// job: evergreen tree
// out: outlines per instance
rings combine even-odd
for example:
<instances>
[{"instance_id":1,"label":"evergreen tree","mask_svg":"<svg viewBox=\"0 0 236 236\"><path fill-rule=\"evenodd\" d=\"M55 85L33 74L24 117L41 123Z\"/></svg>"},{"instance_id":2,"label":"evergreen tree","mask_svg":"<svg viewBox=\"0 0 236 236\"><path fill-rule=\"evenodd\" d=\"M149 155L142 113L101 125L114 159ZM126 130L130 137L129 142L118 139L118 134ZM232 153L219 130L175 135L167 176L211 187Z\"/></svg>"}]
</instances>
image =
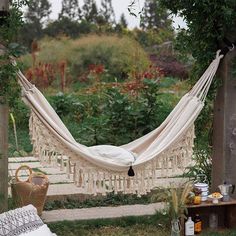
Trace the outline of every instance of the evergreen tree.
<instances>
[{"instance_id":1,"label":"evergreen tree","mask_svg":"<svg viewBox=\"0 0 236 236\"><path fill-rule=\"evenodd\" d=\"M114 10L112 4L112 0L102 0L101 2L101 6L100 13L104 19L104 20L106 23L115 24L116 20L115 22L115 15Z\"/></svg>"},{"instance_id":2,"label":"evergreen tree","mask_svg":"<svg viewBox=\"0 0 236 236\"><path fill-rule=\"evenodd\" d=\"M30 45L34 39L37 39L43 36L43 28L49 18L49 16L51 12L51 5L48 0L31 0L27 10L25 14L25 21L26 21L21 30L21 33L19 39L24 45L29 46L31 46Z\"/></svg>"},{"instance_id":3,"label":"evergreen tree","mask_svg":"<svg viewBox=\"0 0 236 236\"><path fill-rule=\"evenodd\" d=\"M123 28L127 28L128 24L126 19L124 13L122 13L120 19L119 23Z\"/></svg>"},{"instance_id":4,"label":"evergreen tree","mask_svg":"<svg viewBox=\"0 0 236 236\"><path fill-rule=\"evenodd\" d=\"M76 20L80 18L81 12L80 7L79 9L79 4L78 0L63 0L62 3L62 9L60 14L59 15L60 20L61 18L66 17L72 20Z\"/></svg>"},{"instance_id":5,"label":"evergreen tree","mask_svg":"<svg viewBox=\"0 0 236 236\"><path fill-rule=\"evenodd\" d=\"M42 27L45 22L45 20L48 20L51 12L51 5L48 0L31 0L25 15L26 22L29 23L36 23L41 25Z\"/></svg>"},{"instance_id":6,"label":"evergreen tree","mask_svg":"<svg viewBox=\"0 0 236 236\"><path fill-rule=\"evenodd\" d=\"M162 7L159 1L157 0L146 0L144 5L142 18L141 27L144 29L154 29L156 30L166 28L171 28L172 21L168 17L169 15L166 8Z\"/></svg>"},{"instance_id":7,"label":"evergreen tree","mask_svg":"<svg viewBox=\"0 0 236 236\"><path fill-rule=\"evenodd\" d=\"M82 8L83 9L82 14L83 17L86 21L96 23L97 19L98 12L96 2L93 0L84 0L84 4Z\"/></svg>"}]
</instances>

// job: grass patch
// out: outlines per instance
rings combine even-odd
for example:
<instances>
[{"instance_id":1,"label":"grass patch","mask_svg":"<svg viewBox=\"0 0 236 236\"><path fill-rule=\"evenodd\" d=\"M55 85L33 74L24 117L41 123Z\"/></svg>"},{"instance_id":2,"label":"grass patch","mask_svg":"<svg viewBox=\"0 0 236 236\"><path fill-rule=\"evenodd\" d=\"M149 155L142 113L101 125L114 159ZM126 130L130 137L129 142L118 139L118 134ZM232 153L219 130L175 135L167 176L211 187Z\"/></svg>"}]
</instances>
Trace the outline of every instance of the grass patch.
<instances>
[{"instance_id":1,"label":"grass patch","mask_svg":"<svg viewBox=\"0 0 236 236\"><path fill-rule=\"evenodd\" d=\"M29 133L29 129L26 127L18 127L17 129L17 133L19 148L20 151L22 151L22 150L27 153L31 153L32 149L32 146L30 140ZM10 126L9 131L9 146L8 153L9 151L9 156L21 156L16 151L16 147L15 143L14 134L12 129ZM25 119L27 119L26 117Z\"/></svg>"},{"instance_id":2,"label":"grass patch","mask_svg":"<svg viewBox=\"0 0 236 236\"><path fill-rule=\"evenodd\" d=\"M127 235L148 235L152 236L156 235L161 236L169 236L169 232L167 228L168 222L168 217L158 213L153 216L129 217L125 217L114 219L102 219L86 221L72 221L74 222L67 221L52 223L48 225L52 232L56 233L59 236L65 235L69 236L82 235L118 235L122 236Z\"/></svg>"},{"instance_id":3,"label":"grass patch","mask_svg":"<svg viewBox=\"0 0 236 236\"><path fill-rule=\"evenodd\" d=\"M217 231L205 232L202 233L203 236L236 236L236 230L222 230L221 232Z\"/></svg>"},{"instance_id":4,"label":"grass patch","mask_svg":"<svg viewBox=\"0 0 236 236\"><path fill-rule=\"evenodd\" d=\"M169 236L170 234L169 225L170 227L168 216L160 213L156 213L155 215L151 216L125 217L113 219L103 219L80 221L65 221L54 223L47 224L52 232L56 233L59 236L75 236L79 235L88 236L96 235L111 236ZM236 230L224 230L220 231L216 231L208 232L206 231L201 233L202 236L236 236Z\"/></svg>"},{"instance_id":5,"label":"grass patch","mask_svg":"<svg viewBox=\"0 0 236 236\"><path fill-rule=\"evenodd\" d=\"M139 197L136 195L132 195L118 194L110 193L103 197L99 197L83 200L85 201L80 202L77 200L72 199L68 199L64 201L59 201L57 200L49 202L46 203L44 209L47 210L66 209L83 208L111 206L129 205L138 204L149 204L153 202L152 199L152 195L160 193L164 190L160 189L157 189L159 190L152 191L150 194Z\"/></svg>"}]
</instances>

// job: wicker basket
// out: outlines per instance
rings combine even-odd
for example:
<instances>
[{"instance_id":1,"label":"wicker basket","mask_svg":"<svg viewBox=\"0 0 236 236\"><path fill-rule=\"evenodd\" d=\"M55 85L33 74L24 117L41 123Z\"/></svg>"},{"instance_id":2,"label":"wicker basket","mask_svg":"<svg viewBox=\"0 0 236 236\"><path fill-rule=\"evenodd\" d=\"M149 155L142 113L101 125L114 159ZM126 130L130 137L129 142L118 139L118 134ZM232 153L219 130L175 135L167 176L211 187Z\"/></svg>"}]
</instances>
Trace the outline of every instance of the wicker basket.
<instances>
[{"instance_id":1,"label":"wicker basket","mask_svg":"<svg viewBox=\"0 0 236 236\"><path fill-rule=\"evenodd\" d=\"M14 201L16 203L17 207L22 207L27 205L30 204L34 205L37 209L39 215L43 214L42 213L46 198L49 182L47 176L39 172L37 172L33 173L31 168L25 165L20 167L16 170L15 177L15 179L11 185L13 202ZM22 182L19 178L18 174L21 169L25 169L29 170L29 176L27 180Z\"/></svg>"}]
</instances>

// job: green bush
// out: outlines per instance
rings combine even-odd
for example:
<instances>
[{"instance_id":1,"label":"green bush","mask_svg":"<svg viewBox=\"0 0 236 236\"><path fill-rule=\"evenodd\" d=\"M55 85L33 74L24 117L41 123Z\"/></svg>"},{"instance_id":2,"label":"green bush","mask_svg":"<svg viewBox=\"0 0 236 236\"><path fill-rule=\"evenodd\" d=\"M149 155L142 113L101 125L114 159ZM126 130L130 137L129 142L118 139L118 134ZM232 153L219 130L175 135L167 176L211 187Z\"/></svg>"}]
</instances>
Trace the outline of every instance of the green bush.
<instances>
[{"instance_id":1,"label":"green bush","mask_svg":"<svg viewBox=\"0 0 236 236\"><path fill-rule=\"evenodd\" d=\"M84 107L79 100L78 97L75 96L71 94L63 94L61 91L54 96L52 96L48 97L48 100L56 112L60 117L69 116L73 119L81 118L83 114L84 110Z\"/></svg>"},{"instance_id":2,"label":"green bush","mask_svg":"<svg viewBox=\"0 0 236 236\"><path fill-rule=\"evenodd\" d=\"M160 80L152 80L146 79L142 81L143 85L136 94L131 96L128 90L125 94L121 87L104 87L102 86L91 94L81 92L78 94L73 93L69 94L57 93L59 94L47 96L49 101L57 113L61 118L75 139L79 142L88 146L104 144L122 145L142 136L159 126L177 103L179 97L175 94L168 91L179 83L170 78L163 78ZM28 129L29 109L19 100L13 113L15 117L19 145L21 150L30 152L32 148L30 144ZM10 133L10 152L12 156L15 151L14 135L11 128ZM11 122L9 127L13 128Z\"/></svg>"},{"instance_id":3,"label":"green bush","mask_svg":"<svg viewBox=\"0 0 236 236\"><path fill-rule=\"evenodd\" d=\"M111 75L120 79L126 78L130 73L134 72L138 72L143 70L147 68L149 61L146 54L137 42L126 37L121 38L114 36L93 36L85 37L75 42L75 46L76 45L73 57L75 58L74 63L75 61L74 67L76 72L77 70L79 75L83 72L84 68L88 68L89 65L94 64L103 64L108 71Z\"/></svg>"},{"instance_id":4,"label":"green bush","mask_svg":"<svg viewBox=\"0 0 236 236\"><path fill-rule=\"evenodd\" d=\"M60 61L67 61L67 76L71 77L74 81L88 73L89 67L91 65L103 65L106 71L111 77L119 79L125 79L131 74L140 72L146 69L150 63L147 55L140 45L136 41L126 37L122 37L102 35L88 35L90 36L85 36L79 39L74 40L66 38L57 39L45 38L39 42L39 51L36 58L36 63L50 63L57 66ZM21 58L25 65L25 69L32 67L32 56L29 54Z\"/></svg>"},{"instance_id":5,"label":"green bush","mask_svg":"<svg viewBox=\"0 0 236 236\"><path fill-rule=\"evenodd\" d=\"M18 153L16 149L16 144L14 134L13 123L9 116L9 134L8 132L9 138L9 156L16 156L23 155L27 154L24 152L28 152L28 153L32 151L32 147L29 136L29 131L28 127L30 114L30 109L25 105L21 99L15 99L15 102L14 107L12 107L10 111L12 114L14 118L17 132L18 143L19 147Z\"/></svg>"}]
</instances>

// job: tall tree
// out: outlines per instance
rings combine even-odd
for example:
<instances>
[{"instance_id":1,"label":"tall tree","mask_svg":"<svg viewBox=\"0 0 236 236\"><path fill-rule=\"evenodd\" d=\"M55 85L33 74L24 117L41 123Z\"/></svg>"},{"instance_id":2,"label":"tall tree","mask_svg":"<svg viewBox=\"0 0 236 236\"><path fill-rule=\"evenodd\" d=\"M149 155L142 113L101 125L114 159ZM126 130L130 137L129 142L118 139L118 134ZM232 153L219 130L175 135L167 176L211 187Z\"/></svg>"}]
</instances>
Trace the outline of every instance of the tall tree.
<instances>
[{"instance_id":1,"label":"tall tree","mask_svg":"<svg viewBox=\"0 0 236 236\"><path fill-rule=\"evenodd\" d=\"M101 2L101 6L100 13L103 17L106 23L115 24L116 20L115 19L115 15L114 10L112 4L112 0L102 0Z\"/></svg>"},{"instance_id":2,"label":"tall tree","mask_svg":"<svg viewBox=\"0 0 236 236\"><path fill-rule=\"evenodd\" d=\"M119 23L123 28L127 28L128 26L127 20L126 19L124 13L122 13L120 17L120 19Z\"/></svg>"},{"instance_id":3,"label":"tall tree","mask_svg":"<svg viewBox=\"0 0 236 236\"><path fill-rule=\"evenodd\" d=\"M80 19L81 13L81 9L79 8L79 4L78 0L63 0L62 3L62 9L59 15L59 19L60 18L66 17L72 20L76 20Z\"/></svg>"},{"instance_id":4,"label":"tall tree","mask_svg":"<svg viewBox=\"0 0 236 236\"><path fill-rule=\"evenodd\" d=\"M87 21L92 23L96 23L98 14L98 11L97 6L95 0L84 0L84 4L82 8L83 12L82 10L82 17Z\"/></svg>"},{"instance_id":5,"label":"tall tree","mask_svg":"<svg viewBox=\"0 0 236 236\"><path fill-rule=\"evenodd\" d=\"M22 43L23 44L27 46L31 46L30 45L34 39L37 39L43 36L43 28L49 18L49 16L51 12L51 5L48 0L31 0L27 10L25 14L25 19L26 23L24 25L21 30L20 38L19 39Z\"/></svg>"},{"instance_id":6,"label":"tall tree","mask_svg":"<svg viewBox=\"0 0 236 236\"><path fill-rule=\"evenodd\" d=\"M167 17L169 16L168 12L166 8L162 6L158 0L146 0L144 5L142 17L141 26L144 29L156 29L154 30L162 29L171 28L172 21Z\"/></svg>"},{"instance_id":7,"label":"tall tree","mask_svg":"<svg viewBox=\"0 0 236 236\"><path fill-rule=\"evenodd\" d=\"M45 22L45 21L49 19L49 16L51 12L51 5L48 0L32 0L29 5L27 11L25 15L26 21L26 22L31 23L36 23L42 26Z\"/></svg>"}]
</instances>

